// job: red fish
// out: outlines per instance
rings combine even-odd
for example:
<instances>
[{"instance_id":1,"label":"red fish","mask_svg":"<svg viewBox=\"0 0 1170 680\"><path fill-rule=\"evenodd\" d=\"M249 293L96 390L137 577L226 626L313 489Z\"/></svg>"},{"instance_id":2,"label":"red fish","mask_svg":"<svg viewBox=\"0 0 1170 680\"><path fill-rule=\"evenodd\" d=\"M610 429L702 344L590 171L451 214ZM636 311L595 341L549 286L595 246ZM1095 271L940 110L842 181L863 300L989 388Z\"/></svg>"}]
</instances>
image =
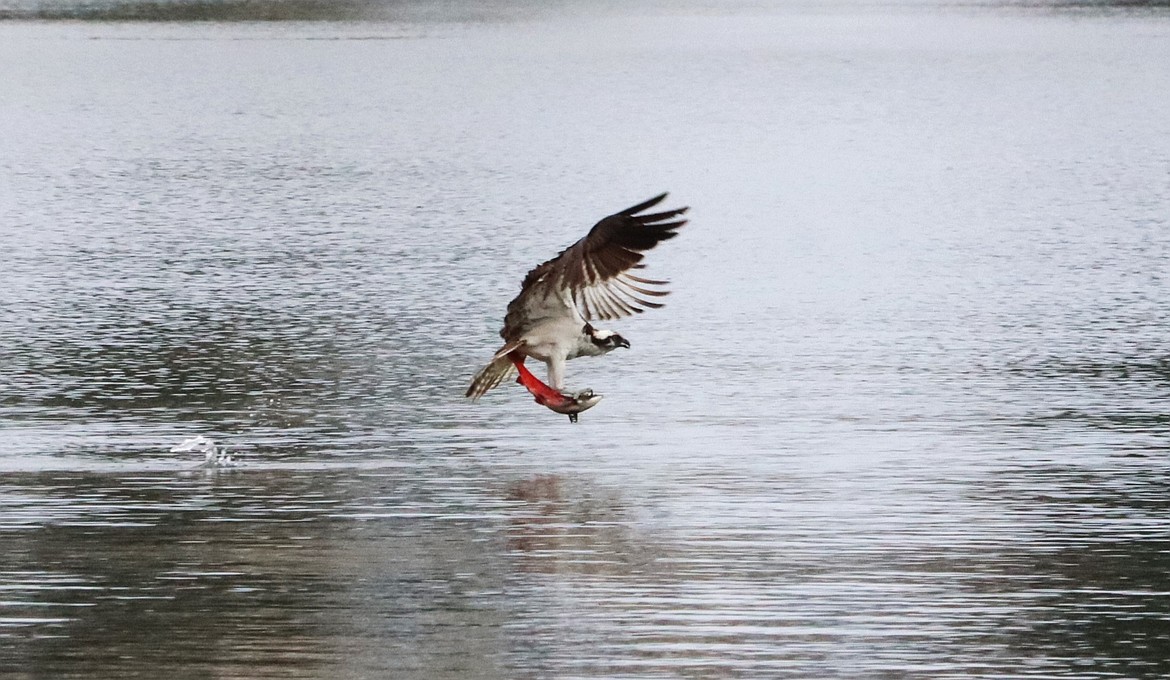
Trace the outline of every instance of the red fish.
<instances>
[{"instance_id":1,"label":"red fish","mask_svg":"<svg viewBox=\"0 0 1170 680\"><path fill-rule=\"evenodd\" d=\"M569 395L556 390L541 381L524 366L525 357L517 352L508 356L519 373L517 382L524 386L535 398L536 402L556 412L568 415L571 422L577 422L579 413L592 407L600 401L603 396L594 394L591 390L586 390L575 395Z\"/></svg>"}]
</instances>

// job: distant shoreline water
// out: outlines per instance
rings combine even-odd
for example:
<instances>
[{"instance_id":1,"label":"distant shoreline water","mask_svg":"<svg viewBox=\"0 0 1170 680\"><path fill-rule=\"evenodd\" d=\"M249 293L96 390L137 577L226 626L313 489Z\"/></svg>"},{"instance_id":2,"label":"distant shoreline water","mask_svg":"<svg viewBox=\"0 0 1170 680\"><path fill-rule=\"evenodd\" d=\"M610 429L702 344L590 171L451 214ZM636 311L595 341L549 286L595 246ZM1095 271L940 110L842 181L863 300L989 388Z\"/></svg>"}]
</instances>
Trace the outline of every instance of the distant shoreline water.
<instances>
[{"instance_id":1,"label":"distant shoreline water","mask_svg":"<svg viewBox=\"0 0 1170 680\"><path fill-rule=\"evenodd\" d=\"M161 22L214 21L226 22L241 21L331 21L363 19L370 15L368 6L349 1L313 0L180 0L172 2L124 2L42 5L29 7L0 9L0 20L122 21Z\"/></svg>"},{"instance_id":2,"label":"distant shoreline water","mask_svg":"<svg viewBox=\"0 0 1170 680\"><path fill-rule=\"evenodd\" d=\"M604 1L572 3L482 2L439 1L395 2L388 0L111 0L91 2L0 2L0 21L179 22L369 21L418 20L472 20L488 18L523 17L557 8L604 9L612 4ZM1117 10L1170 9L1170 0L1001 0L985 1L909 0L881 2L858 0L834 3L830 6L860 6L873 8L936 7L964 8L997 7L1067 10ZM649 2L648 6L660 5L675 10L686 8L673 3ZM787 6L801 3L783 3Z\"/></svg>"}]
</instances>

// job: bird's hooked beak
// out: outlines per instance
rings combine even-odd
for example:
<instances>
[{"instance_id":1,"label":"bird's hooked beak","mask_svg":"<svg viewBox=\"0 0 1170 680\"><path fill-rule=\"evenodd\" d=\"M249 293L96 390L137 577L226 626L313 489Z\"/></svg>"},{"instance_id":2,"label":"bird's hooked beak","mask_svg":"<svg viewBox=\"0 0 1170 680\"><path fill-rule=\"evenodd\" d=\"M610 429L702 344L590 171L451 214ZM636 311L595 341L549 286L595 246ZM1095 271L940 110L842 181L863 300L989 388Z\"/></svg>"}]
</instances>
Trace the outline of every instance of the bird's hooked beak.
<instances>
[{"instance_id":1,"label":"bird's hooked beak","mask_svg":"<svg viewBox=\"0 0 1170 680\"><path fill-rule=\"evenodd\" d=\"M616 346L626 348L630 348L630 343L623 336L618 342Z\"/></svg>"}]
</instances>

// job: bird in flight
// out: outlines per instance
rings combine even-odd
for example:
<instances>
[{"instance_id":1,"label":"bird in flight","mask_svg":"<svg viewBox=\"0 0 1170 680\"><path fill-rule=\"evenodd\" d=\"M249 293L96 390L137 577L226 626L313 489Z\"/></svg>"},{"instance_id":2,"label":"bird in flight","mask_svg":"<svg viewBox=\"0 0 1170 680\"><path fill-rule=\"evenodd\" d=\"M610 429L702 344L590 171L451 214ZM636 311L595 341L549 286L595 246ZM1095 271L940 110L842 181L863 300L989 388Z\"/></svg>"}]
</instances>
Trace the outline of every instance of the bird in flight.
<instances>
[{"instance_id":1,"label":"bird in flight","mask_svg":"<svg viewBox=\"0 0 1170 680\"><path fill-rule=\"evenodd\" d=\"M518 381L543 405L577 422L577 414L597 404L602 397L589 389L571 394L564 391L565 362L578 357L604 355L617 348L630 348L630 343L615 331L596 328L592 322L613 320L664 305L653 300L666 295L667 282L645 278L635 273L643 269L644 253L661 242L673 238L686 221L680 218L689 207L643 214L667 198L665 193L602 219L586 235L552 259L533 268L523 279L520 293L509 303L501 335L505 342L487 365L474 378L465 395L474 401L499 384L515 370L519 372ZM547 364L548 385L538 379L523 365L528 356Z\"/></svg>"}]
</instances>

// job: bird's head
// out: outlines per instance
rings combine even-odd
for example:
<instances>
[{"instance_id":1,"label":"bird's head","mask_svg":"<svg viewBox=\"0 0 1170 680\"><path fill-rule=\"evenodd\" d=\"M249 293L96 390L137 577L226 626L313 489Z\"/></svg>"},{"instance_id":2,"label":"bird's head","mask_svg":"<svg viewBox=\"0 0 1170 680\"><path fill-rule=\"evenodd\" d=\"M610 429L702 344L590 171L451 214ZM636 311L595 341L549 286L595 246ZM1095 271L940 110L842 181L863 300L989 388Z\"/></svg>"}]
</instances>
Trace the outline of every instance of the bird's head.
<instances>
[{"instance_id":1,"label":"bird's head","mask_svg":"<svg viewBox=\"0 0 1170 680\"><path fill-rule=\"evenodd\" d=\"M606 353L620 347L629 348L630 344L622 335L610 330L599 330L587 325L585 330L594 344Z\"/></svg>"}]
</instances>

